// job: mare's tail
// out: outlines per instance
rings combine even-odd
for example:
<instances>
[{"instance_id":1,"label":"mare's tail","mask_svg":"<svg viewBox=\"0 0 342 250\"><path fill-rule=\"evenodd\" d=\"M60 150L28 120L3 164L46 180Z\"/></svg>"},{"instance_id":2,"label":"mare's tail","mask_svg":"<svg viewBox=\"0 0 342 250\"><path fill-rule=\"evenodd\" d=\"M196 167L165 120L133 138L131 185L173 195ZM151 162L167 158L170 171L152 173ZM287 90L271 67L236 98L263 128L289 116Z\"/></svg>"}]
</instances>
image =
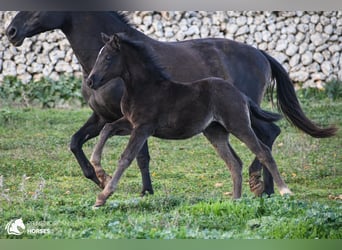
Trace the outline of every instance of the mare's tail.
<instances>
[{"instance_id":1,"label":"mare's tail","mask_svg":"<svg viewBox=\"0 0 342 250\"><path fill-rule=\"evenodd\" d=\"M338 129L334 126L330 126L326 128L322 128L318 126L307 117L302 110L296 95L294 87L292 82L284 68L272 57L265 52L260 50L270 63L271 68L273 77L276 81L277 97L277 103L278 109L282 112L289 122L299 129L313 137L318 138L323 138L330 137L335 135ZM272 91L273 93L273 86Z\"/></svg>"},{"instance_id":2,"label":"mare's tail","mask_svg":"<svg viewBox=\"0 0 342 250\"><path fill-rule=\"evenodd\" d=\"M255 117L256 118L267 122L275 122L281 119L283 117L280 114L267 111L262 109L253 101L249 98L247 96L249 108L251 116L251 118L253 121Z\"/></svg>"}]
</instances>

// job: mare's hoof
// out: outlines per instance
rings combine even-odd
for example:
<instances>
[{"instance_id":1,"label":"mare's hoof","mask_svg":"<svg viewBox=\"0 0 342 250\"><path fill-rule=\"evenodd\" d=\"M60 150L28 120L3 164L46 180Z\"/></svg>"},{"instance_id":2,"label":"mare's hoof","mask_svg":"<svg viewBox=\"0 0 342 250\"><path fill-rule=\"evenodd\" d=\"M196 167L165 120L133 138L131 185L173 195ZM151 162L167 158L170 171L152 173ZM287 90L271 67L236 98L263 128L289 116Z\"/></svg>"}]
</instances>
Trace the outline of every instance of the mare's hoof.
<instances>
[{"instance_id":1,"label":"mare's hoof","mask_svg":"<svg viewBox=\"0 0 342 250\"><path fill-rule=\"evenodd\" d=\"M154 193L153 189L143 189L140 194L141 198L142 197L149 195L153 195Z\"/></svg>"},{"instance_id":2,"label":"mare's hoof","mask_svg":"<svg viewBox=\"0 0 342 250\"><path fill-rule=\"evenodd\" d=\"M262 195L264 191L264 185L262 181L259 182L259 183L252 188L251 189L251 190L255 195L256 196L258 197Z\"/></svg>"},{"instance_id":3,"label":"mare's hoof","mask_svg":"<svg viewBox=\"0 0 342 250\"><path fill-rule=\"evenodd\" d=\"M261 181L261 177L260 173L256 173L256 174L251 175L249 181L250 190L257 196L261 196L263 194L264 190L264 184L262 180Z\"/></svg>"}]
</instances>

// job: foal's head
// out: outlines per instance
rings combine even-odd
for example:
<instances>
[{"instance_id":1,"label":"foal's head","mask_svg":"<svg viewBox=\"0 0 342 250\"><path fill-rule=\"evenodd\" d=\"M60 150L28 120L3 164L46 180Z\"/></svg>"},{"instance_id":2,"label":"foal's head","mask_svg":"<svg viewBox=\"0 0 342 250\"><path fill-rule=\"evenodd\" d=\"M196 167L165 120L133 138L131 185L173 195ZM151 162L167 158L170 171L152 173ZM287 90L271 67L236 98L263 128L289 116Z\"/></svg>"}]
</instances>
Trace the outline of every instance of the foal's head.
<instances>
[{"instance_id":1,"label":"foal's head","mask_svg":"<svg viewBox=\"0 0 342 250\"><path fill-rule=\"evenodd\" d=\"M112 36L108 36L102 33L102 39L105 44L101 49L91 72L87 80L87 83L90 88L97 89L111 79L118 77L124 78L126 76L134 77L135 80L139 79L139 81L147 79L151 82L155 80L167 80L171 78L169 76L162 66L159 65L156 54L146 45L131 34L129 33L117 33Z\"/></svg>"},{"instance_id":2,"label":"foal's head","mask_svg":"<svg viewBox=\"0 0 342 250\"><path fill-rule=\"evenodd\" d=\"M101 34L102 38L105 45L101 49L99 53L95 63L88 77L87 82L88 86L93 89L97 89L113 78L120 77L123 71L123 67L122 56L120 52L120 43L118 35L109 36L103 33Z\"/></svg>"}]
</instances>

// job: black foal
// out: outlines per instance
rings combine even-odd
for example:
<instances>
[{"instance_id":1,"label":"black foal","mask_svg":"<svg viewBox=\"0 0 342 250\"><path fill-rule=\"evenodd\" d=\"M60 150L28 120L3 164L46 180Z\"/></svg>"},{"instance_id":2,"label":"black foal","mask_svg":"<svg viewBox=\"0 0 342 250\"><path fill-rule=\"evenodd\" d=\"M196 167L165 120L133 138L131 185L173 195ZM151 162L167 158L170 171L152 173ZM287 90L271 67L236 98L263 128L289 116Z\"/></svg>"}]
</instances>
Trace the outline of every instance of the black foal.
<instances>
[{"instance_id":1,"label":"black foal","mask_svg":"<svg viewBox=\"0 0 342 250\"><path fill-rule=\"evenodd\" d=\"M93 154L93 160L100 161L101 152L106 140L110 135L119 131L131 131L131 136L129 142L120 159L113 177L103 190L98 196L95 206L101 206L115 190L118 182L124 172L139 152L149 136L153 136L165 139L185 139L201 133L209 140L228 167L231 173L233 181L233 198L240 198L242 190L242 162L229 144L228 137L230 132L247 145L261 163L265 165L271 173L282 195L292 193L281 178L276 164L269 148L258 139L252 128L261 121L272 122L280 119L278 115L261 110L257 105L230 83L220 78L207 78L193 82L183 83L172 81L162 68L158 65L152 50L141 42L134 40L127 33L121 33L109 37L103 34L103 39L106 44L100 51L97 59L87 81L88 85L95 90L106 83L107 79L120 76L125 82L125 90L121 103L121 108L124 116L114 123L106 124L100 135L100 139Z\"/></svg>"}]
</instances>

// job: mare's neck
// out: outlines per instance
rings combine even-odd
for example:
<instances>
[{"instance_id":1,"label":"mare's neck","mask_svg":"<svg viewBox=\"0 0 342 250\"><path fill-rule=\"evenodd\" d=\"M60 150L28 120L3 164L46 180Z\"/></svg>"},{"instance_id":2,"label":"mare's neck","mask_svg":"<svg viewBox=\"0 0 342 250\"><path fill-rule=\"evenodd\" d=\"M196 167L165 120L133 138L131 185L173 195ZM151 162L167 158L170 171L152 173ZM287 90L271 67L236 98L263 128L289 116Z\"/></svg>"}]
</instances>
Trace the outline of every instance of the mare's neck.
<instances>
[{"instance_id":1,"label":"mare's neck","mask_svg":"<svg viewBox=\"0 0 342 250\"><path fill-rule=\"evenodd\" d=\"M85 73L89 74L96 60L99 51L104 44L102 43L101 32L111 35L111 34L121 32L136 32L138 36L143 36L139 31L135 30L129 25L113 14L105 12L74 12L70 14L70 19L62 29L63 32L66 36L75 54Z\"/></svg>"}]
</instances>

